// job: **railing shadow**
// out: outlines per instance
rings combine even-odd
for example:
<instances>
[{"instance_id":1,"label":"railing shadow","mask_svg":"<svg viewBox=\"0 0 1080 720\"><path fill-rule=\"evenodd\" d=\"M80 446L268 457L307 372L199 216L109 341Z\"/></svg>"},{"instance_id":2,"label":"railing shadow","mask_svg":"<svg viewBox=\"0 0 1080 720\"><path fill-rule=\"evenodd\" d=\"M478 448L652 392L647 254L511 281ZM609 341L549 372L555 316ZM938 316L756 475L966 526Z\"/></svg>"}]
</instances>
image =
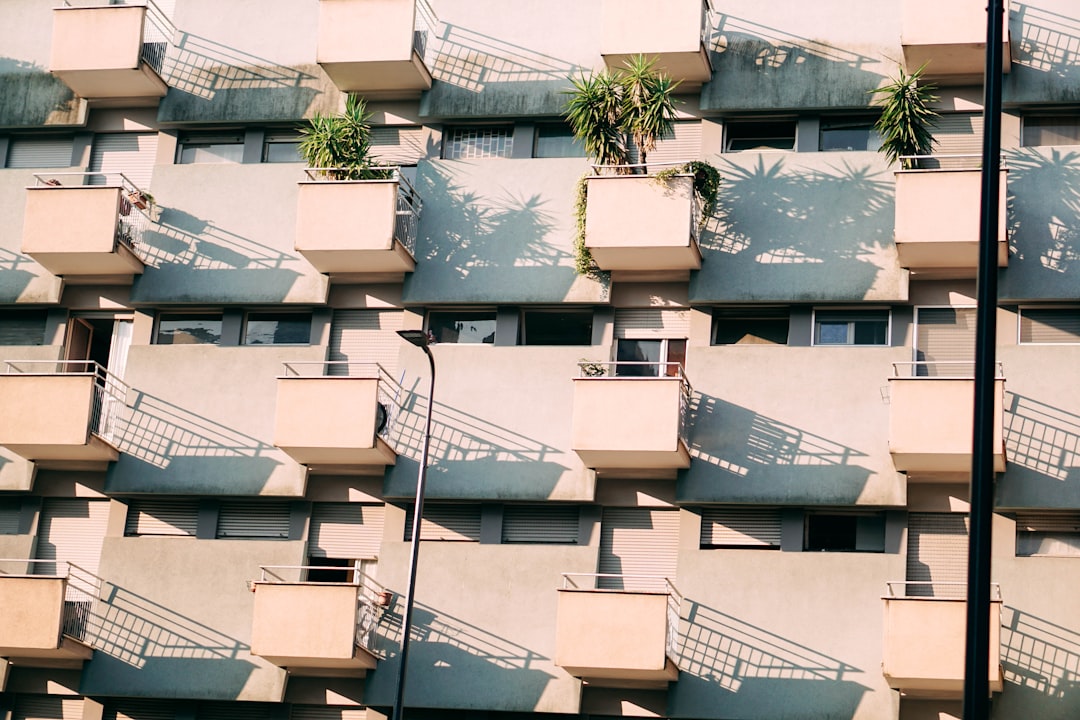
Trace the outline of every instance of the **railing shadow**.
<instances>
[{"instance_id":1,"label":"railing shadow","mask_svg":"<svg viewBox=\"0 0 1080 720\"><path fill-rule=\"evenodd\" d=\"M432 75L434 79L477 93L481 92L491 83L554 81L565 83L566 77L582 69L578 65L508 42L502 39L444 22L435 43Z\"/></svg>"},{"instance_id":2,"label":"railing shadow","mask_svg":"<svg viewBox=\"0 0 1080 720\"><path fill-rule=\"evenodd\" d=\"M1020 30L1019 37L1012 40L1012 64L1064 78L1073 77L1080 68L1080 19L1025 4L1011 3L1016 19L1016 24Z\"/></svg>"},{"instance_id":3,"label":"railing shadow","mask_svg":"<svg viewBox=\"0 0 1080 720\"><path fill-rule=\"evenodd\" d=\"M1076 708L1077 692L1080 688L1080 632L1027 613L1018 608L1005 606L1001 634L1001 657L1005 680L1010 686L1004 693L1013 693L1022 689L1043 696L1044 701L1054 701L1047 710L1060 703L1062 707ZM1030 717L1050 717L1050 715L1037 714L1031 705L1024 705Z\"/></svg>"},{"instance_id":4,"label":"railing shadow","mask_svg":"<svg viewBox=\"0 0 1080 720\"><path fill-rule=\"evenodd\" d=\"M1055 481L1063 482L1074 476L1080 466L1080 415L1050 405L1015 393L1007 393L1003 417L1004 427L1004 439L1010 472L1015 467L1023 468Z\"/></svg>"},{"instance_id":5,"label":"railing shadow","mask_svg":"<svg viewBox=\"0 0 1080 720\"><path fill-rule=\"evenodd\" d=\"M806 37L724 13L719 13L712 36L710 49L717 54L739 50L740 45L751 43L755 46L764 45L756 52L757 63L763 67L775 68L788 63L801 64L811 57L857 69L878 64L879 60L820 40Z\"/></svg>"},{"instance_id":6,"label":"railing shadow","mask_svg":"<svg viewBox=\"0 0 1080 720\"><path fill-rule=\"evenodd\" d=\"M182 265L201 270L224 270L247 269L281 270L285 264L296 260L295 256L284 253L272 247L214 225L212 221L202 219L181 210L164 208L152 231L147 231L140 249L145 253L147 262L157 267L167 264Z\"/></svg>"},{"instance_id":7,"label":"railing shadow","mask_svg":"<svg viewBox=\"0 0 1080 720\"><path fill-rule=\"evenodd\" d=\"M205 37L182 31L178 33L176 44L168 48L162 75L171 88L208 100L213 99L218 92L224 90L267 90L300 88L305 81L313 80L314 76L222 44Z\"/></svg>"}]
</instances>

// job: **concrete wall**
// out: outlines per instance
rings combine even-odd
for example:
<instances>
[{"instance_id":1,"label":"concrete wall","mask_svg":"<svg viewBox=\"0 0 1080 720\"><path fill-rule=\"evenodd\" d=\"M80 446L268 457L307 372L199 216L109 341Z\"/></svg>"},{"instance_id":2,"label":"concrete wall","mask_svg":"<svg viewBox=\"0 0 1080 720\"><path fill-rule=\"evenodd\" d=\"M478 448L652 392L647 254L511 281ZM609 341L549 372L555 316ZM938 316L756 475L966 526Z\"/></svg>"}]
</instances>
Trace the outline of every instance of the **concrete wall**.
<instances>
[{"instance_id":1,"label":"concrete wall","mask_svg":"<svg viewBox=\"0 0 1080 720\"><path fill-rule=\"evenodd\" d=\"M7 220L0 224L0 303L59 303L62 281L21 252L26 199L25 188L35 184L32 170L0 170L0 213ZM0 77L0 88L5 86Z\"/></svg>"}]
</instances>

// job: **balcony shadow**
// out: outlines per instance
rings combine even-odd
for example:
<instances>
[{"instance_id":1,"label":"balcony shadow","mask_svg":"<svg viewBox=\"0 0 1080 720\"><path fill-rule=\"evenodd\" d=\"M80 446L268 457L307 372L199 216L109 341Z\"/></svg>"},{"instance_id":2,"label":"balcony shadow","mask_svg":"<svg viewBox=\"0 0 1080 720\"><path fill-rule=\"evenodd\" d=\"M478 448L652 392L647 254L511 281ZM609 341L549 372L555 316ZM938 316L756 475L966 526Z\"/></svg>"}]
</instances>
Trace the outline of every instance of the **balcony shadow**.
<instances>
[{"instance_id":1,"label":"balcony shadow","mask_svg":"<svg viewBox=\"0 0 1080 720\"><path fill-rule=\"evenodd\" d=\"M0 127L18 127L79 125L85 121L86 101L74 95L72 91L46 68L31 62L12 57L0 56Z\"/></svg>"},{"instance_id":2,"label":"balcony shadow","mask_svg":"<svg viewBox=\"0 0 1080 720\"><path fill-rule=\"evenodd\" d=\"M1006 471L999 479L997 486L997 502L1004 507L1027 505L1073 507L1080 502L1080 415L1025 396L1006 392L1003 410L1004 440L1008 465Z\"/></svg>"},{"instance_id":3,"label":"balcony shadow","mask_svg":"<svg viewBox=\"0 0 1080 720\"><path fill-rule=\"evenodd\" d=\"M894 211L893 178L868 162L858 165L846 160L826 168L784 168L784 159L758 154L750 157L753 165L725 159L719 167L723 180L717 213L708 222L699 239L704 258L703 268L691 279L691 300L795 300L828 299L863 300L876 294L897 297L899 269L893 238Z\"/></svg>"},{"instance_id":4,"label":"balcony shadow","mask_svg":"<svg viewBox=\"0 0 1080 720\"><path fill-rule=\"evenodd\" d=\"M1055 94L1060 93L1062 81L1076 81L1080 74L1080 19L1030 5L1013 2L1010 6L1011 10L1010 26L1020 31L1011 37L1012 72L1019 72L1011 84L1017 86L1036 79L1030 73L1044 74L1052 78L1058 88Z\"/></svg>"},{"instance_id":5,"label":"balcony shadow","mask_svg":"<svg viewBox=\"0 0 1080 720\"><path fill-rule=\"evenodd\" d=\"M689 600L680 627L679 681L669 691L669 712L673 715L686 714L680 708L712 707L716 717L746 717L787 716L793 707L814 707L816 717L850 718L868 688L850 678L865 672L847 663L715 609Z\"/></svg>"},{"instance_id":6,"label":"balcony shadow","mask_svg":"<svg viewBox=\"0 0 1080 720\"><path fill-rule=\"evenodd\" d=\"M691 405L688 424L690 428L689 447L693 460L689 469L680 474L676 494L680 502L739 502L832 504L843 505L856 503L871 477L871 470L858 464L868 454L803 429L709 395L696 392Z\"/></svg>"},{"instance_id":7,"label":"balcony shadow","mask_svg":"<svg viewBox=\"0 0 1080 720\"><path fill-rule=\"evenodd\" d=\"M29 269L22 269L21 265L30 268L37 267L39 271L47 275L30 257L0 247L0 302L9 303L16 302L25 292L29 287L31 282L41 276Z\"/></svg>"},{"instance_id":8,"label":"balcony shadow","mask_svg":"<svg viewBox=\"0 0 1080 720\"><path fill-rule=\"evenodd\" d=\"M421 100L421 116L429 115L443 117L469 115L508 116L561 114L566 101L567 77L587 69L567 61L453 24L443 23L438 34L428 46L428 57L433 78L437 81Z\"/></svg>"},{"instance_id":9,"label":"balcony shadow","mask_svg":"<svg viewBox=\"0 0 1080 720\"><path fill-rule=\"evenodd\" d=\"M867 105L867 92L875 88L884 76L878 70L881 66L880 59L866 55L816 39L804 37L784 29L768 26L724 13L719 13L710 39L713 80L702 88L701 109L718 110L811 106L830 107L863 107Z\"/></svg>"},{"instance_id":10,"label":"balcony shadow","mask_svg":"<svg viewBox=\"0 0 1080 720\"><path fill-rule=\"evenodd\" d=\"M1001 273L1002 297L1015 298L1040 297L1074 297L1080 293L1080 284L1070 269L1075 267L1080 256L1080 237L1076 229L1080 224L1080 151L1046 148L1041 152L1032 147L1010 151L1007 156L1008 178L1008 206L1012 251L1007 272Z\"/></svg>"},{"instance_id":11,"label":"balcony shadow","mask_svg":"<svg viewBox=\"0 0 1080 720\"><path fill-rule=\"evenodd\" d=\"M277 468L283 465L283 453L270 444L157 397L133 390L129 397L134 397L126 418L117 423L116 440L122 456L109 469L106 481L109 492L171 492L183 494L211 494L254 495L264 489Z\"/></svg>"},{"instance_id":12,"label":"balcony shadow","mask_svg":"<svg viewBox=\"0 0 1080 720\"><path fill-rule=\"evenodd\" d=\"M1007 717L1037 717L1041 719L1075 718L1080 707L1080 632L1006 605L1002 611L1001 654L1006 689L995 702L995 710Z\"/></svg>"}]
</instances>

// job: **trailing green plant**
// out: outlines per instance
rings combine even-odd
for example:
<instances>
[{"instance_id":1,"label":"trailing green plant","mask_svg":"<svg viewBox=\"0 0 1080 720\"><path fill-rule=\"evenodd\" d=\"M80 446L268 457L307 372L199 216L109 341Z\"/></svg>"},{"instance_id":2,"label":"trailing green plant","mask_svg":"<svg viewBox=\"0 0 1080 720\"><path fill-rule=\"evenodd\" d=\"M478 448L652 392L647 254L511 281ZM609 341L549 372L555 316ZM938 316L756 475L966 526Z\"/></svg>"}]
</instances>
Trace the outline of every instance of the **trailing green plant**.
<instances>
[{"instance_id":1,"label":"trailing green plant","mask_svg":"<svg viewBox=\"0 0 1080 720\"><path fill-rule=\"evenodd\" d=\"M665 182L680 174L692 174L694 191L699 201L701 211L699 221L699 229L703 227L716 208L722 178L718 170L710 164L704 161L694 160L681 165L667 168L655 174L656 182Z\"/></svg>"},{"instance_id":2,"label":"trailing green plant","mask_svg":"<svg viewBox=\"0 0 1080 720\"><path fill-rule=\"evenodd\" d=\"M898 76L889 84L870 92L880 99L882 113L874 126L881 138L880 152L884 153L890 165L899 161L904 169L909 169L915 165L904 156L917 156L930 154L936 141L931 132L939 115L929 106L939 98L932 92L937 88L933 85L920 83L925 64L911 73L906 73L902 67L898 68Z\"/></svg>"},{"instance_id":3,"label":"trailing green plant","mask_svg":"<svg viewBox=\"0 0 1080 720\"><path fill-rule=\"evenodd\" d=\"M391 169L379 167L376 159L371 156L371 115L367 112L365 100L357 95L348 95L344 112L332 115L314 114L306 127L300 127L301 139L298 148L301 155L311 168L320 170L319 176L332 180L388 179L392 174Z\"/></svg>"},{"instance_id":4,"label":"trailing green plant","mask_svg":"<svg viewBox=\"0 0 1080 720\"><path fill-rule=\"evenodd\" d=\"M575 254L575 271L581 275L596 275L599 270L585 241L585 234L588 174L579 177L575 190L574 213L575 230L573 243Z\"/></svg>"}]
</instances>

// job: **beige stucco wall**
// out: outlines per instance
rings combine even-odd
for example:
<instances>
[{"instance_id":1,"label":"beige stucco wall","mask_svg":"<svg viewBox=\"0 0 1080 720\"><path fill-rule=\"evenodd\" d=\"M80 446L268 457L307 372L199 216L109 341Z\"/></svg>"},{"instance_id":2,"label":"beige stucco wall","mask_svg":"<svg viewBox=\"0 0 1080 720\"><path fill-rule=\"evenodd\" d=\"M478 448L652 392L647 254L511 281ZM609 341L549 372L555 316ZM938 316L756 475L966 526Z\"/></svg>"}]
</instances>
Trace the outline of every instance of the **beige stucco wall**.
<instances>
[{"instance_id":1,"label":"beige stucco wall","mask_svg":"<svg viewBox=\"0 0 1080 720\"><path fill-rule=\"evenodd\" d=\"M558 594L558 609L556 630L556 664L579 676L636 679L648 678L661 679L667 662L666 637L669 597L666 593L591 592L560 590Z\"/></svg>"},{"instance_id":2,"label":"beige stucco wall","mask_svg":"<svg viewBox=\"0 0 1080 720\"><path fill-rule=\"evenodd\" d=\"M358 602L358 587L353 585L300 585L261 583L255 586L251 648L255 655L294 658L309 658L319 660L348 660L353 657L355 645L355 630Z\"/></svg>"},{"instance_id":3,"label":"beige stucco wall","mask_svg":"<svg viewBox=\"0 0 1080 720\"><path fill-rule=\"evenodd\" d=\"M64 606L65 579L57 578L0 577L0 606L5 608L0 619L0 655L9 655L5 650L28 651L53 649L58 647Z\"/></svg>"}]
</instances>

